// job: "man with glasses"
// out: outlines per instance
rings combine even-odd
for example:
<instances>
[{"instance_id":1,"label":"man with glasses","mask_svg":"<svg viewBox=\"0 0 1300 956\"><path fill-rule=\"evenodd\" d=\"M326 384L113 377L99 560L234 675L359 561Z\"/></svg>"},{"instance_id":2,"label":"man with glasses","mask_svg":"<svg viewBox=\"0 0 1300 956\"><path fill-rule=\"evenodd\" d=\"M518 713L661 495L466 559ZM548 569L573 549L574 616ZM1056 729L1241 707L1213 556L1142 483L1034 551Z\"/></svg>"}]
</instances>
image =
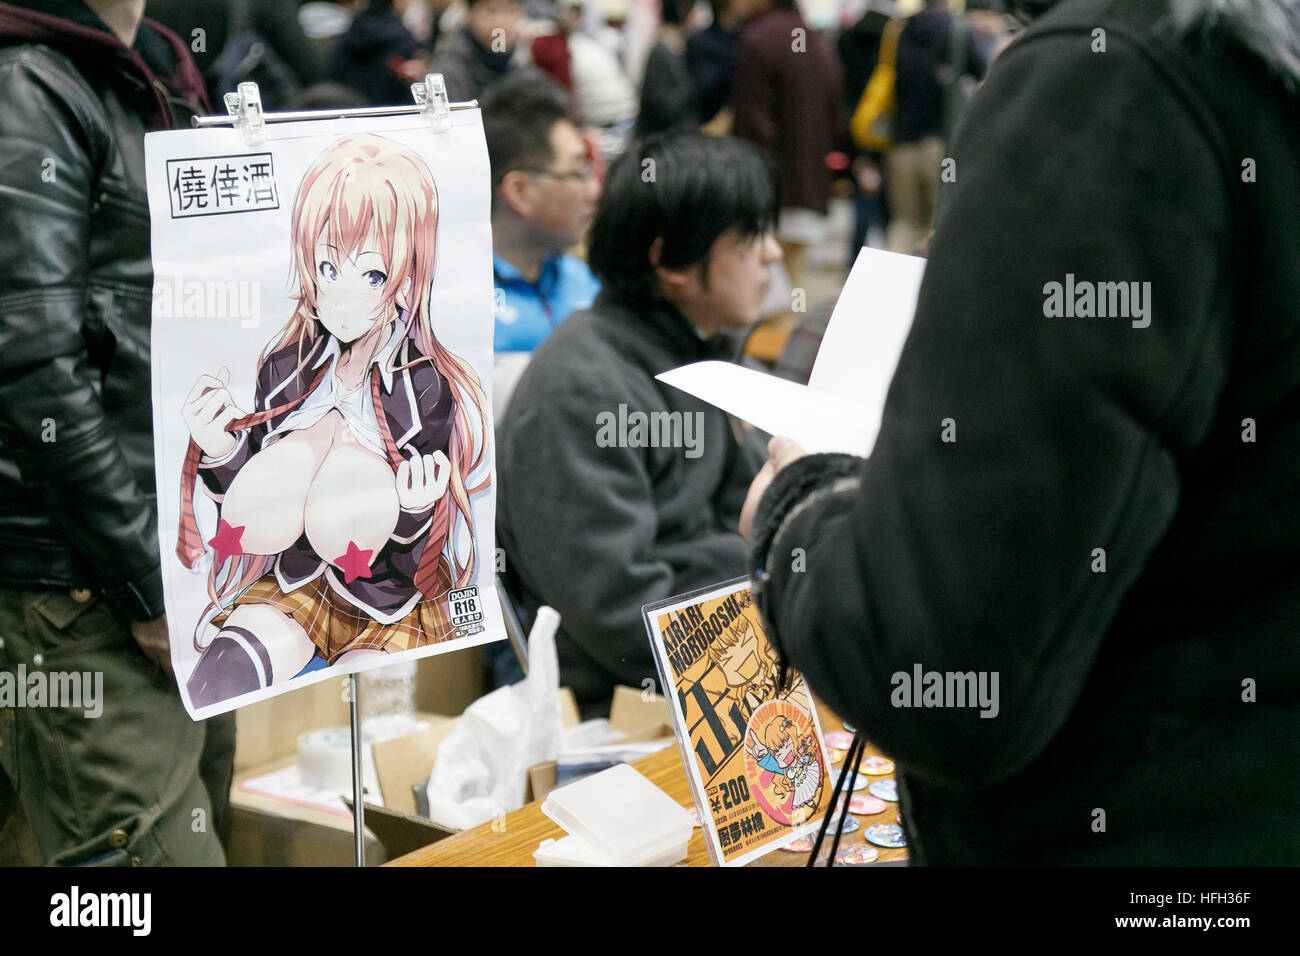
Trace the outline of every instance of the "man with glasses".
<instances>
[{"instance_id":1,"label":"man with glasses","mask_svg":"<svg viewBox=\"0 0 1300 956\"><path fill-rule=\"evenodd\" d=\"M590 305L600 287L585 262L565 251L581 242L591 221L600 187L590 168L586 142L570 119L566 93L549 82L522 77L502 81L483 101L483 117L493 183L492 218L496 296L495 348L498 353L530 353L569 313Z\"/></svg>"}]
</instances>

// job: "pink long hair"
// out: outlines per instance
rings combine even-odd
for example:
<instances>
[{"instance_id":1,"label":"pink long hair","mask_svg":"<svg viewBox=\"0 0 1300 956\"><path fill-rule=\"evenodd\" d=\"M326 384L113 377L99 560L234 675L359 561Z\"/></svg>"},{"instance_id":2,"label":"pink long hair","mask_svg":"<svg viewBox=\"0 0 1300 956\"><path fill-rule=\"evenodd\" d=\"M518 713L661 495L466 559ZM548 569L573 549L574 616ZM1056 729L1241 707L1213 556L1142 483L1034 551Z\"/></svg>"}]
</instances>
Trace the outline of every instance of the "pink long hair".
<instances>
[{"instance_id":1,"label":"pink long hair","mask_svg":"<svg viewBox=\"0 0 1300 956\"><path fill-rule=\"evenodd\" d=\"M351 259L368 239L374 241L389 269L382 293L384 307L396 320L399 296L409 278L405 318L421 357L390 372L430 361L451 387L455 408L447 455L451 470L446 494L436 503L424 547L439 553L439 590L468 585L474 578L476 559L471 497L489 486L489 476L470 488L470 477L485 461L489 436L485 396L473 367L443 347L434 336L429 309L429 293L436 269L437 191L427 164L411 149L391 139L371 134L357 134L343 139L322 151L306 172L297 190L291 222L293 264L298 290L294 312L279 335L267 347L258 361L258 373L269 355L296 342L299 356L298 377L307 373L301 362L322 331L316 318L315 246L322 236L343 257ZM270 570L275 556L242 555L224 576L214 560L207 587L214 607L222 607ZM455 531L463 520L469 543L462 562Z\"/></svg>"}]
</instances>

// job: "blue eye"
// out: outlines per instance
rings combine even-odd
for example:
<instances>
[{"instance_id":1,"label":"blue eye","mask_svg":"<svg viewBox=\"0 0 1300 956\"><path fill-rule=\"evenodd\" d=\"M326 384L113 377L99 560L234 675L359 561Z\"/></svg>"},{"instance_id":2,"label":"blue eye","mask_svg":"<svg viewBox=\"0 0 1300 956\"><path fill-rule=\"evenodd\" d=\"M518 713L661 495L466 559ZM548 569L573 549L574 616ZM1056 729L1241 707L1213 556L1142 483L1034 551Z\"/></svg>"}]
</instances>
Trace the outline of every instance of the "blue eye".
<instances>
[{"instance_id":1,"label":"blue eye","mask_svg":"<svg viewBox=\"0 0 1300 956\"><path fill-rule=\"evenodd\" d=\"M319 263L318 271L321 276L328 281L335 281L339 275L336 268L329 260L324 260Z\"/></svg>"},{"instance_id":2,"label":"blue eye","mask_svg":"<svg viewBox=\"0 0 1300 956\"><path fill-rule=\"evenodd\" d=\"M380 288L386 280L387 276L379 270L370 270L363 274L371 288Z\"/></svg>"}]
</instances>

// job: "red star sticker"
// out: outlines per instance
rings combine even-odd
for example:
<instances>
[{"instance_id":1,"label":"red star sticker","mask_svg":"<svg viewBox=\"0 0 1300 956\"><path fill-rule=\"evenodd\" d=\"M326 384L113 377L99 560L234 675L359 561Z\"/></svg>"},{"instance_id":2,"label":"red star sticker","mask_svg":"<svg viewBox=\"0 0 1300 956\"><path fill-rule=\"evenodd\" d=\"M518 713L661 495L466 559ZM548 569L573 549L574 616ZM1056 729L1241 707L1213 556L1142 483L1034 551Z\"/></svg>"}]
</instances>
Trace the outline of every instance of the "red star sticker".
<instances>
[{"instance_id":1,"label":"red star sticker","mask_svg":"<svg viewBox=\"0 0 1300 956\"><path fill-rule=\"evenodd\" d=\"M345 583L349 583L358 578L371 578L370 563L374 551L370 550L360 550L354 541L349 541L347 553L335 559L335 564L345 573Z\"/></svg>"},{"instance_id":2,"label":"red star sticker","mask_svg":"<svg viewBox=\"0 0 1300 956\"><path fill-rule=\"evenodd\" d=\"M223 565L229 557L242 555L241 537L246 526L232 527L225 519L220 519L217 534L207 542L216 552L218 566Z\"/></svg>"}]
</instances>

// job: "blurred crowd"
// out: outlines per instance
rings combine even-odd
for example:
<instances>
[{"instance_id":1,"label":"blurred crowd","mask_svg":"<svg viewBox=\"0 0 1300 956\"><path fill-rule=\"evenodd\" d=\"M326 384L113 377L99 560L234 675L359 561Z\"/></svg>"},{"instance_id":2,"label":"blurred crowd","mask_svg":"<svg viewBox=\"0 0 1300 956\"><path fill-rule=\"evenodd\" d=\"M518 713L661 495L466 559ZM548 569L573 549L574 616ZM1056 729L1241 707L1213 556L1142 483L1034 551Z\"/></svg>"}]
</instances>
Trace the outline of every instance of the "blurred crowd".
<instances>
[{"instance_id":1,"label":"blurred crowd","mask_svg":"<svg viewBox=\"0 0 1300 956\"><path fill-rule=\"evenodd\" d=\"M999 0L804 0L385 0L149 0L146 13L188 40L214 104L241 80L256 80L268 110L409 104L410 86L432 71L443 74L452 101L481 100L512 74L552 82L567 94L569 118L589 144L591 169L597 179L634 136L691 129L746 138L761 147L778 168L782 208L778 228L787 271L796 279L807 247L825 239L828 197L852 196L856 216L849 251L869 242L898 251L918 251L932 224L943 144L961 105L1016 25ZM896 75L893 135L887 143L851 132L883 53Z\"/></svg>"}]
</instances>

